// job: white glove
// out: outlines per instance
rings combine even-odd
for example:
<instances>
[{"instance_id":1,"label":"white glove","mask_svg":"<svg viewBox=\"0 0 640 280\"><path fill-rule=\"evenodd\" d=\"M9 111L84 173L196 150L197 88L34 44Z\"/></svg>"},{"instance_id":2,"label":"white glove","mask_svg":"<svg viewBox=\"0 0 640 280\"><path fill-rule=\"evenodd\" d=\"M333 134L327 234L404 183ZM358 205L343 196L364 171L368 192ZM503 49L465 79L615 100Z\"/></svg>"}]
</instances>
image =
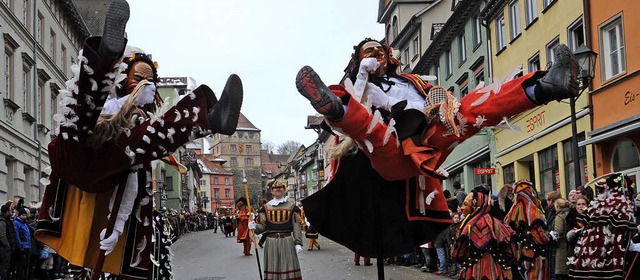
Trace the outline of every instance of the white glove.
<instances>
[{"instance_id":1,"label":"white glove","mask_svg":"<svg viewBox=\"0 0 640 280\"><path fill-rule=\"evenodd\" d=\"M640 252L640 243L631 243L629 247L629 250L632 251L636 252Z\"/></svg>"},{"instance_id":2,"label":"white glove","mask_svg":"<svg viewBox=\"0 0 640 280\"><path fill-rule=\"evenodd\" d=\"M550 231L549 234L551 236L553 240L557 240L556 232L554 231Z\"/></svg>"},{"instance_id":3,"label":"white glove","mask_svg":"<svg viewBox=\"0 0 640 280\"><path fill-rule=\"evenodd\" d=\"M134 103L137 106L145 105L147 104L151 104L154 100L155 95L156 87L153 83L148 83L140 90L142 91L138 94Z\"/></svg>"},{"instance_id":4,"label":"white glove","mask_svg":"<svg viewBox=\"0 0 640 280\"><path fill-rule=\"evenodd\" d=\"M108 238L104 239L106 232L106 228L101 231L100 236L101 241L100 242L100 249L106 251L105 255L107 255L111 253L117 244L119 236L122 233L119 231L114 229L112 233Z\"/></svg>"},{"instance_id":5,"label":"white glove","mask_svg":"<svg viewBox=\"0 0 640 280\"><path fill-rule=\"evenodd\" d=\"M369 73L375 73L375 71L379 68L380 64L377 60L377 59L373 57L368 57L370 58L364 58L360 63L360 65L359 70L357 75L357 79L361 79L364 80Z\"/></svg>"},{"instance_id":6,"label":"white glove","mask_svg":"<svg viewBox=\"0 0 640 280\"><path fill-rule=\"evenodd\" d=\"M302 252L302 246L300 245L295 245L296 251L298 253Z\"/></svg>"},{"instance_id":7,"label":"white glove","mask_svg":"<svg viewBox=\"0 0 640 280\"><path fill-rule=\"evenodd\" d=\"M254 230L256 229L256 225L255 221L252 221L248 223L248 227L250 230Z\"/></svg>"},{"instance_id":8,"label":"white glove","mask_svg":"<svg viewBox=\"0 0 640 280\"><path fill-rule=\"evenodd\" d=\"M372 83L367 83L367 86L365 92L370 100L372 105L379 108L389 111L391 110L391 107L400 101L399 99L392 97L388 95L377 86Z\"/></svg>"}]
</instances>

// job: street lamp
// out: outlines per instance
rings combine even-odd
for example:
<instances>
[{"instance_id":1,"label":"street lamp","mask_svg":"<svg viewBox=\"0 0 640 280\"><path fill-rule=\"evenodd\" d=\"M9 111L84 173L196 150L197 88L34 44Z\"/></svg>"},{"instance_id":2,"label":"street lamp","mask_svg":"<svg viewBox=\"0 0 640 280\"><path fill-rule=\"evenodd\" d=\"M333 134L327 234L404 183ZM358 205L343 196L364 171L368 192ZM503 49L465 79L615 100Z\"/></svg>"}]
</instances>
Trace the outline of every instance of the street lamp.
<instances>
[{"instance_id":1,"label":"street lamp","mask_svg":"<svg viewBox=\"0 0 640 280\"><path fill-rule=\"evenodd\" d=\"M577 188L582 176L581 175L578 157L577 123L576 117L575 106L576 99L581 95L584 90L590 86L590 82L594 77L595 65L597 54L582 43L574 52L574 56L575 56L579 66L577 79L580 80L581 84L579 88L579 92L577 96L570 96L571 121L572 127L572 158L574 166L575 186Z\"/></svg>"},{"instance_id":2,"label":"street lamp","mask_svg":"<svg viewBox=\"0 0 640 280\"><path fill-rule=\"evenodd\" d=\"M164 182L161 180L159 180L156 182L160 192L160 203L161 209L166 206L166 198L165 193Z\"/></svg>"}]
</instances>

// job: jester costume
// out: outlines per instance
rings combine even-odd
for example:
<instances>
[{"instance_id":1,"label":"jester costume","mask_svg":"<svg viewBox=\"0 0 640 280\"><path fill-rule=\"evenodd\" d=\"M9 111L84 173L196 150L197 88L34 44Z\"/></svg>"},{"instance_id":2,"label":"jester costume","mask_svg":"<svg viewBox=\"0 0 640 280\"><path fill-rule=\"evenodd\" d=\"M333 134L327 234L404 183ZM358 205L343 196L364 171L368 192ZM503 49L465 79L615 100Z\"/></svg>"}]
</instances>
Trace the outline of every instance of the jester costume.
<instances>
[{"instance_id":1,"label":"jester costume","mask_svg":"<svg viewBox=\"0 0 640 280\"><path fill-rule=\"evenodd\" d=\"M515 259L516 250L511 239L513 231L499 220L492 217L489 212L491 208L488 203L489 197L489 190L482 186L478 186L473 191L473 198L475 201L472 212L462 221L458 229L454 246L452 257L454 261L462 266L462 270L457 279L474 280L480 280L511 279L510 265Z\"/></svg>"},{"instance_id":2,"label":"jester costume","mask_svg":"<svg viewBox=\"0 0 640 280\"><path fill-rule=\"evenodd\" d=\"M504 222L510 226L515 232L512 239L516 244L517 253L516 257L518 264L518 271L525 279L532 280L543 280L549 278L549 267L547 259L547 249L551 241L547 228L546 218L545 213L537 197L537 193L531 182L525 180L521 180L515 183L516 202L506 216Z\"/></svg>"},{"instance_id":3,"label":"jester costume","mask_svg":"<svg viewBox=\"0 0 640 280\"><path fill-rule=\"evenodd\" d=\"M238 203L239 207L236 220L237 224L237 234L236 238L237 242L243 244L243 251L244 255L251 255L251 241L248 228L249 216L250 215L247 211L246 203L246 199L242 197L242 198L238 199L238 202L242 201L242 204Z\"/></svg>"},{"instance_id":4,"label":"jester costume","mask_svg":"<svg viewBox=\"0 0 640 280\"><path fill-rule=\"evenodd\" d=\"M580 236L574 249L575 257L569 259L571 267L569 273L571 279L623 279L630 268L625 266L625 255L631 238L636 231L636 223L634 212L633 203L630 199L631 188L635 185L628 176L618 173L606 175L606 183L604 191L592 201L587 211L588 221Z\"/></svg>"},{"instance_id":5,"label":"jester costume","mask_svg":"<svg viewBox=\"0 0 640 280\"><path fill-rule=\"evenodd\" d=\"M390 104L390 99L403 99L389 108L391 118L384 119L379 109L374 111L359 102L358 93L351 92L343 85L325 85L311 67L305 66L298 73L297 86L300 93L307 98L318 112L324 115L326 123L335 131L348 135L359 148L357 152L345 155L334 162L331 179L325 187L303 201L309 220L321 234L364 256L373 257L394 256L412 251L420 245L429 242L451 223L446 202L440 183L446 176L439 168L455 147L484 128L497 125L504 119L553 100L573 92L577 65L570 51L564 45L555 65L547 74L543 71L536 71L515 79L506 78L504 83L497 83L475 90L457 102L451 93L438 86L433 86L415 76L394 74L396 65L391 60L387 76L371 78L375 83L367 83L366 90L373 89L396 95L381 103ZM557 76L565 78L562 90L555 92L542 90L542 80ZM541 90L532 95L524 90L535 85ZM356 85L360 79L355 68L351 75ZM383 228L376 218L386 222ZM363 47L372 42L365 40ZM378 58L380 65L385 63ZM387 221L394 221L392 226Z\"/></svg>"},{"instance_id":6,"label":"jester costume","mask_svg":"<svg viewBox=\"0 0 640 280\"><path fill-rule=\"evenodd\" d=\"M123 36L129 9L126 1L113 1L108 10L104 37L91 37L86 40L78 58L79 64L72 67L73 78L66 83L67 89L62 91L62 113L53 117L60 122L60 133L50 143L48 147L52 170L48 180L42 181L47 185L40 210L36 238L49 246L72 265L92 269L97 268L102 249L111 252L105 257L103 271L116 275L124 279L148 279L152 265L168 260L168 254L153 257L153 247L161 246L162 240L154 240L153 233L164 230L158 229L152 215L153 206L151 176L151 161L165 157L190 140L215 132L232 134L235 129L242 99L242 89L238 76L232 76L227 84L228 89L235 94L224 94L219 102L207 86L200 87L165 112L151 115L149 119L144 118L144 114L124 112L125 119L130 121L120 134L96 147L88 144L97 130L98 119L108 97L116 97L122 84L131 85L123 71L129 66L120 62L126 41ZM111 56L105 56L101 49L115 41L122 41L122 47ZM116 243L108 249L103 249L105 239ZM113 26L113 18L123 17L119 26ZM135 55L125 58L125 62L137 59ZM115 224L109 224L109 216L114 216ZM140 84L151 83L146 76ZM232 129L217 122L228 122ZM106 227L113 228L113 234L109 235ZM117 192L123 195L112 195Z\"/></svg>"},{"instance_id":7,"label":"jester costume","mask_svg":"<svg viewBox=\"0 0 640 280\"><path fill-rule=\"evenodd\" d=\"M267 236L266 242L264 248L264 280L301 280L302 276L299 262L295 247L295 245L302 245L302 235L300 223L301 214L300 209L292 202L288 200L288 196L281 199L273 199L263 206L259 211L260 218L255 229L256 234L263 234Z\"/></svg>"}]
</instances>

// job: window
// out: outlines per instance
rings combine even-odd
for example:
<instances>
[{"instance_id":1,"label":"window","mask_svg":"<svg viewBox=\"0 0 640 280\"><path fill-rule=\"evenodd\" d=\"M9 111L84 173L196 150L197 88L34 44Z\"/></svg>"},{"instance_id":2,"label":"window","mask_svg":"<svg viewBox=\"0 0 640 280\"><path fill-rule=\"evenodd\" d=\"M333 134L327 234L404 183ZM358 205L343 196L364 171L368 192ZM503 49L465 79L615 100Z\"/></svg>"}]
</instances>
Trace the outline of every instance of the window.
<instances>
[{"instance_id":1,"label":"window","mask_svg":"<svg viewBox=\"0 0 640 280\"><path fill-rule=\"evenodd\" d=\"M230 152L233 153L237 153L237 148L236 144L230 144Z\"/></svg>"},{"instance_id":2,"label":"window","mask_svg":"<svg viewBox=\"0 0 640 280\"><path fill-rule=\"evenodd\" d=\"M399 32L398 21L398 20L397 16L394 16L392 22L392 36L390 41L388 42L390 43L394 41L397 36Z\"/></svg>"},{"instance_id":3,"label":"window","mask_svg":"<svg viewBox=\"0 0 640 280\"><path fill-rule=\"evenodd\" d=\"M556 0L543 0L543 5L544 9L545 9L553 4Z\"/></svg>"},{"instance_id":4,"label":"window","mask_svg":"<svg viewBox=\"0 0 640 280\"><path fill-rule=\"evenodd\" d=\"M554 61L555 63L556 53L556 48L559 44L559 38L557 37L551 41L546 47L547 58L547 62L550 66Z\"/></svg>"},{"instance_id":5,"label":"window","mask_svg":"<svg viewBox=\"0 0 640 280\"><path fill-rule=\"evenodd\" d=\"M410 61L410 58L409 47L408 47L404 49L403 54L402 60L404 65L409 65Z\"/></svg>"},{"instance_id":6,"label":"window","mask_svg":"<svg viewBox=\"0 0 640 280\"><path fill-rule=\"evenodd\" d=\"M469 89L468 85L466 85L460 89L460 94L461 98L465 96L469 93Z\"/></svg>"},{"instance_id":7,"label":"window","mask_svg":"<svg viewBox=\"0 0 640 280\"><path fill-rule=\"evenodd\" d=\"M558 161L557 148L555 145L540 152L539 153L540 177L542 182L541 188L544 194L556 190L559 183L556 178L556 174L558 171Z\"/></svg>"},{"instance_id":8,"label":"window","mask_svg":"<svg viewBox=\"0 0 640 280\"><path fill-rule=\"evenodd\" d=\"M482 184L488 184L490 187L492 184L492 176L490 175L474 175L474 186L476 186ZM489 168L491 167L491 163L489 158L487 157L473 164L474 169L475 168Z\"/></svg>"},{"instance_id":9,"label":"window","mask_svg":"<svg viewBox=\"0 0 640 280\"><path fill-rule=\"evenodd\" d=\"M205 179L201 179L199 182L199 186L202 187L202 186L206 186L206 180Z\"/></svg>"},{"instance_id":10,"label":"window","mask_svg":"<svg viewBox=\"0 0 640 280\"><path fill-rule=\"evenodd\" d=\"M172 191L174 190L173 181L173 177L171 176L165 176L164 187L165 191Z\"/></svg>"},{"instance_id":11,"label":"window","mask_svg":"<svg viewBox=\"0 0 640 280\"><path fill-rule=\"evenodd\" d=\"M525 4L526 22L527 26L531 24L534 20L538 18L537 1L539 0L525 0Z\"/></svg>"},{"instance_id":12,"label":"window","mask_svg":"<svg viewBox=\"0 0 640 280\"><path fill-rule=\"evenodd\" d=\"M449 50L447 50L445 54L445 58L447 78L452 75L452 70L453 72L452 66L452 62L451 51Z\"/></svg>"},{"instance_id":13,"label":"window","mask_svg":"<svg viewBox=\"0 0 640 280\"><path fill-rule=\"evenodd\" d=\"M65 46L63 45L61 45L61 63L62 71L65 72L67 71L67 50Z\"/></svg>"},{"instance_id":14,"label":"window","mask_svg":"<svg viewBox=\"0 0 640 280\"><path fill-rule=\"evenodd\" d=\"M23 0L23 13L22 18L24 26L28 29L30 33L31 30L31 7L32 5L30 4L31 0Z\"/></svg>"},{"instance_id":15,"label":"window","mask_svg":"<svg viewBox=\"0 0 640 280\"><path fill-rule=\"evenodd\" d=\"M528 71L531 72L537 71L540 70L540 61L539 52L538 52L528 60Z\"/></svg>"},{"instance_id":16,"label":"window","mask_svg":"<svg viewBox=\"0 0 640 280\"><path fill-rule=\"evenodd\" d=\"M584 34L583 22L582 17L575 22L571 25L569 26L568 31L568 45L572 51L574 51L581 45L585 43Z\"/></svg>"},{"instance_id":17,"label":"window","mask_svg":"<svg viewBox=\"0 0 640 280\"><path fill-rule=\"evenodd\" d=\"M608 80L615 76L620 74L626 70L626 65L624 43L624 36L621 16L618 16L617 18L600 28L601 47L603 68L604 68L604 80Z\"/></svg>"},{"instance_id":18,"label":"window","mask_svg":"<svg viewBox=\"0 0 640 280\"><path fill-rule=\"evenodd\" d=\"M474 49L482 43L482 36L481 32L482 28L481 20L479 14L475 14L473 18L473 37Z\"/></svg>"},{"instance_id":19,"label":"window","mask_svg":"<svg viewBox=\"0 0 640 280\"><path fill-rule=\"evenodd\" d=\"M231 157L230 160L230 166L233 167L237 167L238 165L237 158L235 157Z\"/></svg>"},{"instance_id":20,"label":"window","mask_svg":"<svg viewBox=\"0 0 640 280\"><path fill-rule=\"evenodd\" d=\"M225 189L225 197L226 199L230 199L231 198L230 193L231 192L230 189Z\"/></svg>"},{"instance_id":21,"label":"window","mask_svg":"<svg viewBox=\"0 0 640 280\"><path fill-rule=\"evenodd\" d=\"M214 190L214 199L219 199L220 195L220 189L216 188Z\"/></svg>"},{"instance_id":22,"label":"window","mask_svg":"<svg viewBox=\"0 0 640 280\"><path fill-rule=\"evenodd\" d=\"M573 161L572 140L570 137L568 140L563 141L563 150L565 169L565 183L567 187L571 190L576 189L577 186L580 186L586 183L585 176L586 154L586 146L578 147L578 160L579 162L578 166L580 174L581 181L576 184L575 179L575 166ZM578 142L585 140L584 134L580 134L576 136Z\"/></svg>"},{"instance_id":23,"label":"window","mask_svg":"<svg viewBox=\"0 0 640 280\"><path fill-rule=\"evenodd\" d=\"M225 178L225 185L230 185L230 178Z\"/></svg>"},{"instance_id":24,"label":"window","mask_svg":"<svg viewBox=\"0 0 640 280\"><path fill-rule=\"evenodd\" d=\"M517 0L513 0L509 5L510 26L510 30L511 40L514 40L521 33L520 22L519 8L519 4Z\"/></svg>"},{"instance_id":25,"label":"window","mask_svg":"<svg viewBox=\"0 0 640 280\"><path fill-rule=\"evenodd\" d=\"M57 103L58 89L56 84L52 83L51 82L50 86L51 98L49 106L50 106L50 111L49 116L50 116L54 116L58 111L58 101ZM53 135L58 134L56 133L57 123L53 117L51 117L50 120L50 128L52 132ZM44 100L46 99L41 99Z\"/></svg>"},{"instance_id":26,"label":"window","mask_svg":"<svg viewBox=\"0 0 640 280\"><path fill-rule=\"evenodd\" d=\"M50 51L53 61L57 61L57 49L56 34L53 30L52 28L50 31Z\"/></svg>"},{"instance_id":27,"label":"window","mask_svg":"<svg viewBox=\"0 0 640 280\"><path fill-rule=\"evenodd\" d=\"M478 86L482 83L484 83L484 72L485 71L481 70L476 74L475 75L474 77L475 83L476 88Z\"/></svg>"},{"instance_id":28,"label":"window","mask_svg":"<svg viewBox=\"0 0 640 280\"><path fill-rule=\"evenodd\" d=\"M44 17L39 11L38 14L38 19L37 26L38 24L37 36L37 40L38 42L41 46L44 45L45 30L44 21Z\"/></svg>"},{"instance_id":29,"label":"window","mask_svg":"<svg viewBox=\"0 0 640 280\"><path fill-rule=\"evenodd\" d=\"M31 60L25 55L23 55L23 60L27 60L23 64L23 71L22 75L23 81L23 112L26 113L31 114L33 110L32 105L32 74L31 76L32 65L27 61Z\"/></svg>"},{"instance_id":30,"label":"window","mask_svg":"<svg viewBox=\"0 0 640 280\"><path fill-rule=\"evenodd\" d=\"M44 125L46 122L46 116L48 115L46 112L46 98L45 83L47 82L41 79L38 79L38 83L36 95L38 98L39 104L38 104L39 118L40 116L38 124L39 123Z\"/></svg>"},{"instance_id":31,"label":"window","mask_svg":"<svg viewBox=\"0 0 640 280\"><path fill-rule=\"evenodd\" d=\"M253 158L245 158L245 167L252 167L254 166L253 162Z\"/></svg>"},{"instance_id":32,"label":"window","mask_svg":"<svg viewBox=\"0 0 640 280\"><path fill-rule=\"evenodd\" d=\"M412 47L413 52L413 56L414 58L418 56L420 52L419 47L419 43L418 36L416 36L413 40L413 49Z\"/></svg>"},{"instance_id":33,"label":"window","mask_svg":"<svg viewBox=\"0 0 640 280\"><path fill-rule=\"evenodd\" d=\"M465 62L467 57L466 50L466 38L464 33L463 33L458 36L458 42L459 56L460 64L464 63Z\"/></svg>"},{"instance_id":34,"label":"window","mask_svg":"<svg viewBox=\"0 0 640 280\"><path fill-rule=\"evenodd\" d=\"M497 53L506 47L506 34L505 25L504 14L501 14L496 20L496 43Z\"/></svg>"},{"instance_id":35,"label":"window","mask_svg":"<svg viewBox=\"0 0 640 280\"><path fill-rule=\"evenodd\" d=\"M10 99L14 99L13 92L13 85L12 81L13 73L13 52L8 50L5 50L5 72L4 70L5 78L5 87L4 91L7 95L6 96Z\"/></svg>"},{"instance_id":36,"label":"window","mask_svg":"<svg viewBox=\"0 0 640 280\"><path fill-rule=\"evenodd\" d=\"M436 67L436 74L435 72L436 79L433 84L437 85L440 84L440 67L438 64Z\"/></svg>"},{"instance_id":37,"label":"window","mask_svg":"<svg viewBox=\"0 0 640 280\"><path fill-rule=\"evenodd\" d=\"M252 145L246 145L246 150L247 154L249 154L253 153Z\"/></svg>"},{"instance_id":38,"label":"window","mask_svg":"<svg viewBox=\"0 0 640 280\"><path fill-rule=\"evenodd\" d=\"M613 154L612 163L612 171L616 172L638 167L640 166L640 158L638 154L638 149L634 142L629 139L624 139L616 144L615 150Z\"/></svg>"},{"instance_id":39,"label":"window","mask_svg":"<svg viewBox=\"0 0 640 280\"><path fill-rule=\"evenodd\" d=\"M515 183L515 175L514 164L512 163L505 166L502 171L503 171L503 179L505 184L511 184Z\"/></svg>"},{"instance_id":40,"label":"window","mask_svg":"<svg viewBox=\"0 0 640 280\"><path fill-rule=\"evenodd\" d=\"M213 179L214 183L212 184L217 185L219 184L219 178L218 177L214 177L214 181Z\"/></svg>"}]
</instances>

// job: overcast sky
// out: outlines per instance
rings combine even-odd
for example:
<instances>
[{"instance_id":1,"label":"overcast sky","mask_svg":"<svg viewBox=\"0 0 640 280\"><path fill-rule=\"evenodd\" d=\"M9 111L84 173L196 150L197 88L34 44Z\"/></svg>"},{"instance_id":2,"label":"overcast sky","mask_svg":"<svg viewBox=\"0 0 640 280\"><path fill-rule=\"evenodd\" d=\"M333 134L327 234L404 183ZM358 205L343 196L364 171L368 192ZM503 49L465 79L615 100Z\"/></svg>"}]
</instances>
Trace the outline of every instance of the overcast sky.
<instances>
[{"instance_id":1,"label":"overcast sky","mask_svg":"<svg viewBox=\"0 0 640 280\"><path fill-rule=\"evenodd\" d=\"M311 130L304 129L308 115L316 114L311 105L296 91L295 76L303 65L311 65L327 84L338 83L353 51L353 46L366 37L381 39L384 35L384 25L377 23L378 0L277 0L273 1L257 0L182 0L176 1L130 0L131 16L127 26L129 44L139 47L152 55L159 65L160 77L187 76L194 78L198 84L207 84L219 95L230 73L237 73L243 81L244 97L242 112L261 132L262 143L269 141L277 145L292 139L307 146L314 142L317 135Z\"/></svg>"}]
</instances>

